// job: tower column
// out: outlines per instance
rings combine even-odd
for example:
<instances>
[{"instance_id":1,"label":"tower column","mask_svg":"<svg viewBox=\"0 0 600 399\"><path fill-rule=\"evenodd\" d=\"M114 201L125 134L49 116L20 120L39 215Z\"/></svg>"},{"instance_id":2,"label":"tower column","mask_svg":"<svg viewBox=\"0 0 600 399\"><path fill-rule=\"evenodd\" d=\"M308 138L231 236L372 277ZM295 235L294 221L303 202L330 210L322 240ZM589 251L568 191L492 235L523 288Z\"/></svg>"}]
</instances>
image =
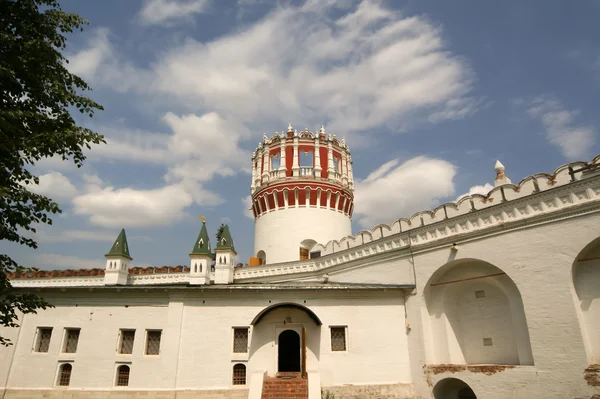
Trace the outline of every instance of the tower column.
<instances>
[{"instance_id":1,"label":"tower column","mask_svg":"<svg viewBox=\"0 0 600 399\"><path fill-rule=\"evenodd\" d=\"M353 172L352 163L352 159L351 154L348 154L348 161L347 159L348 165L348 180L349 188L352 189L353 189L354 185Z\"/></svg>"},{"instance_id":2,"label":"tower column","mask_svg":"<svg viewBox=\"0 0 600 399\"><path fill-rule=\"evenodd\" d=\"M328 148L328 180L331 181L335 181L335 177L333 159L333 153L331 136L330 136L327 144Z\"/></svg>"},{"instance_id":3,"label":"tower column","mask_svg":"<svg viewBox=\"0 0 600 399\"><path fill-rule=\"evenodd\" d=\"M251 193L253 193L255 191L256 187L256 176L257 172L256 163L256 152L254 152L252 158L252 176L251 189Z\"/></svg>"},{"instance_id":4,"label":"tower column","mask_svg":"<svg viewBox=\"0 0 600 399\"><path fill-rule=\"evenodd\" d=\"M270 167L269 163L270 159L269 147L265 146L263 153L263 167L262 180L263 184L269 182L269 171Z\"/></svg>"},{"instance_id":5,"label":"tower column","mask_svg":"<svg viewBox=\"0 0 600 399\"><path fill-rule=\"evenodd\" d=\"M318 135L315 139L314 150L314 177L320 180L321 176L321 172L322 170L320 158L320 139Z\"/></svg>"},{"instance_id":6,"label":"tower column","mask_svg":"<svg viewBox=\"0 0 600 399\"><path fill-rule=\"evenodd\" d=\"M341 169L342 177L342 185L347 187L348 183L348 175L347 158L347 154L345 150L345 148L342 153Z\"/></svg>"},{"instance_id":7,"label":"tower column","mask_svg":"<svg viewBox=\"0 0 600 399\"><path fill-rule=\"evenodd\" d=\"M286 138L282 135L280 149L280 158L279 177L281 178L285 178L286 176L286 172L287 168L286 163Z\"/></svg>"},{"instance_id":8,"label":"tower column","mask_svg":"<svg viewBox=\"0 0 600 399\"><path fill-rule=\"evenodd\" d=\"M261 176L262 156L262 147L259 146L256 153L255 160L256 169L255 180L255 188L257 188L261 186Z\"/></svg>"},{"instance_id":9,"label":"tower column","mask_svg":"<svg viewBox=\"0 0 600 399\"><path fill-rule=\"evenodd\" d=\"M299 176L300 169L299 162L299 140L297 134L297 132L294 132L293 143L293 165L292 169L294 178Z\"/></svg>"}]
</instances>

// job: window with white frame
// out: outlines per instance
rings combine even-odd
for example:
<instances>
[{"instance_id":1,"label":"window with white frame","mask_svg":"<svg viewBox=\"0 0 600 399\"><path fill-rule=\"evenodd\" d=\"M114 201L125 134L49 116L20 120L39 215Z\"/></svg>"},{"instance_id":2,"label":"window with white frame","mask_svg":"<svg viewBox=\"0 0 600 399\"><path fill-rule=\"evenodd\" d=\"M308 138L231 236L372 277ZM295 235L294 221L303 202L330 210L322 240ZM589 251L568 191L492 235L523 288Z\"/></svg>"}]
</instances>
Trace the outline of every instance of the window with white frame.
<instances>
[{"instance_id":1,"label":"window with white frame","mask_svg":"<svg viewBox=\"0 0 600 399\"><path fill-rule=\"evenodd\" d=\"M132 354L133 350L133 346L135 337L135 330L128 330L122 329L120 332L119 354Z\"/></svg>"},{"instance_id":2,"label":"window with white frame","mask_svg":"<svg viewBox=\"0 0 600 399\"><path fill-rule=\"evenodd\" d=\"M80 334L80 329L76 328L66 328L65 331L64 343L62 349L63 353L76 353L79 338Z\"/></svg>"},{"instance_id":3,"label":"window with white frame","mask_svg":"<svg viewBox=\"0 0 600 399\"><path fill-rule=\"evenodd\" d=\"M247 353L248 349L248 333L249 329L246 327L242 328L234 328L233 341L233 353Z\"/></svg>"},{"instance_id":4,"label":"window with white frame","mask_svg":"<svg viewBox=\"0 0 600 399\"><path fill-rule=\"evenodd\" d=\"M36 340L34 348L34 351L44 353L48 352L51 338L52 334L52 327L38 327L37 332Z\"/></svg>"},{"instance_id":5,"label":"window with white frame","mask_svg":"<svg viewBox=\"0 0 600 399\"><path fill-rule=\"evenodd\" d=\"M331 340L331 351L347 351L346 334L346 326L330 326Z\"/></svg>"},{"instance_id":6,"label":"window with white frame","mask_svg":"<svg viewBox=\"0 0 600 399\"><path fill-rule=\"evenodd\" d=\"M145 355L159 355L160 351L160 346L161 340L162 330L148 330L146 340L146 348Z\"/></svg>"}]
</instances>

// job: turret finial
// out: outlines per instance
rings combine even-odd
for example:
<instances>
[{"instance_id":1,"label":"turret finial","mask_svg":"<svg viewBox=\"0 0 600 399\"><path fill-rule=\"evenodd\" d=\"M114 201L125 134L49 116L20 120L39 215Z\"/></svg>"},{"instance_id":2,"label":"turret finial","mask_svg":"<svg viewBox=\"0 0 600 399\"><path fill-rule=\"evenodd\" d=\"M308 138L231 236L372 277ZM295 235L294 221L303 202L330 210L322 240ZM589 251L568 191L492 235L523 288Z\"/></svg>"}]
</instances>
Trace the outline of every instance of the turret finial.
<instances>
[{"instance_id":1,"label":"turret finial","mask_svg":"<svg viewBox=\"0 0 600 399\"><path fill-rule=\"evenodd\" d=\"M505 175L505 168L503 164L498 160L497 159L494 169L496 173L495 186L499 186L507 184L511 184L511 180Z\"/></svg>"},{"instance_id":2,"label":"turret finial","mask_svg":"<svg viewBox=\"0 0 600 399\"><path fill-rule=\"evenodd\" d=\"M291 123L289 123L287 131L289 133L293 133L293 131L294 131Z\"/></svg>"},{"instance_id":3,"label":"turret finial","mask_svg":"<svg viewBox=\"0 0 600 399\"><path fill-rule=\"evenodd\" d=\"M323 135L325 135L325 130L324 125L321 125L320 130L319 128L319 133Z\"/></svg>"}]
</instances>

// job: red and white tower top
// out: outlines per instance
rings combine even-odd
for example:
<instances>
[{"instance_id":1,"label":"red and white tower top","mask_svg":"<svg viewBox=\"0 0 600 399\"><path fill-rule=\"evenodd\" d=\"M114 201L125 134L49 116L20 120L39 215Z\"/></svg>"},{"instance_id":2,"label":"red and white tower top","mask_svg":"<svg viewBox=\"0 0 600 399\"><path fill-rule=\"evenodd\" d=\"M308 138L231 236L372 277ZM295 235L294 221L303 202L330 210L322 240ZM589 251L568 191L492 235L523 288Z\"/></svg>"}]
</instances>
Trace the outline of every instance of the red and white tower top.
<instances>
[{"instance_id":1,"label":"red and white tower top","mask_svg":"<svg viewBox=\"0 0 600 399\"><path fill-rule=\"evenodd\" d=\"M332 239L338 239L351 234L351 224L350 220L353 210L353 192L354 185L351 156L344 139L338 140L335 135L326 135L323 125L316 134L306 129L298 133L290 124L286 132L277 132L270 139L265 133L252 158L252 210L256 221L255 232L255 255L265 263L276 263L295 260L308 257L311 247L318 242L325 243Z\"/></svg>"}]
</instances>

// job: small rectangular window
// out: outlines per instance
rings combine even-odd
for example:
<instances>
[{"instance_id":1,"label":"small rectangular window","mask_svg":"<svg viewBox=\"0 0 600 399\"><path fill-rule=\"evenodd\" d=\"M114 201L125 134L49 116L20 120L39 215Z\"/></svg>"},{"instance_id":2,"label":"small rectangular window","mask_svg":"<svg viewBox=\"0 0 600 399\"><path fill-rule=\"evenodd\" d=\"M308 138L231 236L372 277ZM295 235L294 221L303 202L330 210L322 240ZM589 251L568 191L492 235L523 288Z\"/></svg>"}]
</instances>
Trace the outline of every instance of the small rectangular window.
<instances>
[{"instance_id":1,"label":"small rectangular window","mask_svg":"<svg viewBox=\"0 0 600 399\"><path fill-rule=\"evenodd\" d=\"M331 351L346 351L346 327L330 327L331 337Z\"/></svg>"},{"instance_id":2,"label":"small rectangular window","mask_svg":"<svg viewBox=\"0 0 600 399\"><path fill-rule=\"evenodd\" d=\"M63 346L63 353L76 353L80 333L80 329L75 329L70 328L66 329L64 345Z\"/></svg>"},{"instance_id":3,"label":"small rectangular window","mask_svg":"<svg viewBox=\"0 0 600 399\"><path fill-rule=\"evenodd\" d=\"M162 330L148 330L147 332L146 351L146 355L159 355L160 349L161 338Z\"/></svg>"},{"instance_id":4,"label":"small rectangular window","mask_svg":"<svg viewBox=\"0 0 600 399\"><path fill-rule=\"evenodd\" d=\"M310 253L310 259L314 259L322 257L321 256L321 251L315 251Z\"/></svg>"},{"instance_id":5,"label":"small rectangular window","mask_svg":"<svg viewBox=\"0 0 600 399\"><path fill-rule=\"evenodd\" d=\"M119 353L122 354L132 354L135 335L135 330L121 330L121 340L119 348Z\"/></svg>"},{"instance_id":6,"label":"small rectangular window","mask_svg":"<svg viewBox=\"0 0 600 399\"><path fill-rule=\"evenodd\" d=\"M486 346L493 346L493 342L492 338L483 338L483 345Z\"/></svg>"},{"instance_id":7,"label":"small rectangular window","mask_svg":"<svg viewBox=\"0 0 600 399\"><path fill-rule=\"evenodd\" d=\"M38 328L37 335L36 343L34 348L35 352L40 352L44 353L48 352L52 333L52 328L48 328L44 327L45 328Z\"/></svg>"},{"instance_id":8,"label":"small rectangular window","mask_svg":"<svg viewBox=\"0 0 600 399\"><path fill-rule=\"evenodd\" d=\"M248 347L248 328L234 328L234 332L233 353L247 353Z\"/></svg>"}]
</instances>

